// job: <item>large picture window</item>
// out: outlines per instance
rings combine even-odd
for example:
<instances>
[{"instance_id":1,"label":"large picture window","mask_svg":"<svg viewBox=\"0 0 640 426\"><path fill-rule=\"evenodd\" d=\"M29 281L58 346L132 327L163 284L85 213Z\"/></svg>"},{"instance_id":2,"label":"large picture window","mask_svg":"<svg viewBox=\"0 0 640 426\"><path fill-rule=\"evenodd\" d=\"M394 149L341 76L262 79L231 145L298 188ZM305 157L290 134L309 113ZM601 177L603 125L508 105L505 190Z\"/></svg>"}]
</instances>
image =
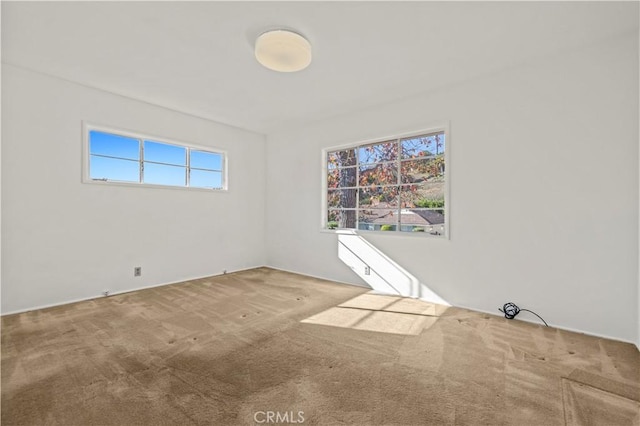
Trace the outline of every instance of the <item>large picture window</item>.
<instances>
[{"instance_id":1,"label":"large picture window","mask_svg":"<svg viewBox=\"0 0 640 426\"><path fill-rule=\"evenodd\" d=\"M420 232L438 236L445 236L447 231L446 215L446 134L444 130L418 135L326 151L326 210L325 225L327 229L353 229L370 231L405 232Z\"/></svg>"},{"instance_id":2,"label":"large picture window","mask_svg":"<svg viewBox=\"0 0 640 426\"><path fill-rule=\"evenodd\" d=\"M85 180L96 182L127 183L220 190L226 189L225 168L225 158L224 153L172 142L163 141L127 132L87 126L86 131L87 169Z\"/></svg>"}]
</instances>

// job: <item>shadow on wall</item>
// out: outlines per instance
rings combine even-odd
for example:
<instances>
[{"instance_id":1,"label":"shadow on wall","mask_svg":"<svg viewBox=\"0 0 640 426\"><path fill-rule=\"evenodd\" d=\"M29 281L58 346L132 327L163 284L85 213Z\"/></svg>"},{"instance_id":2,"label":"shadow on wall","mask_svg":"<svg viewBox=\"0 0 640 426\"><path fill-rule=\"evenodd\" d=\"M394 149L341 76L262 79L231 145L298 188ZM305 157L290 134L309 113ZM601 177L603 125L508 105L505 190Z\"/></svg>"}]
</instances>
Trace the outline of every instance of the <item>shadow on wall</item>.
<instances>
[{"instance_id":1,"label":"shadow on wall","mask_svg":"<svg viewBox=\"0 0 640 426\"><path fill-rule=\"evenodd\" d=\"M338 258L349 267L376 292L417 298L434 303L448 306L452 306L432 290L370 243L353 231L338 231Z\"/></svg>"}]
</instances>

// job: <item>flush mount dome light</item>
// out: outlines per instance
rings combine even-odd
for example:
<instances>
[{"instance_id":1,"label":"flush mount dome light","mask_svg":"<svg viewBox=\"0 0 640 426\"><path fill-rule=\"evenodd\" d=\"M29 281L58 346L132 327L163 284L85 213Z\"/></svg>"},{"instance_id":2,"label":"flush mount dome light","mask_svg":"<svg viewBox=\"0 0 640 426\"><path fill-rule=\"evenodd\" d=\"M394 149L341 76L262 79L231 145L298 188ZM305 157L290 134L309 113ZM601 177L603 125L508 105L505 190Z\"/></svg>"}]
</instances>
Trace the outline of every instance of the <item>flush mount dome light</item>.
<instances>
[{"instance_id":1,"label":"flush mount dome light","mask_svg":"<svg viewBox=\"0 0 640 426\"><path fill-rule=\"evenodd\" d=\"M255 45L255 56L259 63L272 70L282 72L293 72L305 69L311 63L311 45L305 38L294 32L286 30L273 30L261 34L257 39Z\"/></svg>"}]
</instances>

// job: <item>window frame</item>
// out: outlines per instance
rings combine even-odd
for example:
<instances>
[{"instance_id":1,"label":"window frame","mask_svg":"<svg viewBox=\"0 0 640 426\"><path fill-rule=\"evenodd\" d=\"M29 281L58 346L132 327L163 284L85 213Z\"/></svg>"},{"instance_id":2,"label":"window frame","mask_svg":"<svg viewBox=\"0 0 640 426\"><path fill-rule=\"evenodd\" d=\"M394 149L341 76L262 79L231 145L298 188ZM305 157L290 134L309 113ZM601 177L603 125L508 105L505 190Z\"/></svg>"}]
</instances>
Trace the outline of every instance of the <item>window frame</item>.
<instances>
[{"instance_id":1,"label":"window frame","mask_svg":"<svg viewBox=\"0 0 640 426\"><path fill-rule=\"evenodd\" d=\"M346 143L321 149L322 160L321 165L321 186L322 190L321 205L320 231L327 233L351 233L377 235L389 235L399 237L405 237L432 238L438 240L450 240L451 199L450 195L451 151L451 140L448 122L442 122L423 129L386 136L373 139L367 139L355 142ZM397 143L403 139L436 133L443 133L445 137L445 144L444 159L445 163L444 186L444 227L442 235L433 235L428 232L415 232L401 231L399 227L394 231L366 230L361 229L341 228L331 229L327 227L329 206L328 205L328 153L348 149L356 149L368 145L393 141ZM356 160L355 166L357 171L362 165ZM401 188L401 184L389 185ZM358 181L355 188L361 188Z\"/></svg>"},{"instance_id":2,"label":"window frame","mask_svg":"<svg viewBox=\"0 0 640 426\"><path fill-rule=\"evenodd\" d=\"M222 149L178 141L160 136L148 134L82 121L82 183L101 185L107 185L186 190L227 193L229 189L228 172L228 158L227 151ZM130 160L137 162L140 168L146 162L157 164L164 164L153 161L145 161L143 154L145 141L175 146L186 149L185 166L175 166L179 167L185 167L186 172L185 185L175 185L157 184L142 182L92 179L90 175L90 131L96 131L129 138L133 138L139 141L140 156L138 160ZM190 168L191 151L196 151L217 154L222 157L221 166L222 188L208 188L187 186L190 180ZM143 179L142 172L139 178Z\"/></svg>"}]
</instances>

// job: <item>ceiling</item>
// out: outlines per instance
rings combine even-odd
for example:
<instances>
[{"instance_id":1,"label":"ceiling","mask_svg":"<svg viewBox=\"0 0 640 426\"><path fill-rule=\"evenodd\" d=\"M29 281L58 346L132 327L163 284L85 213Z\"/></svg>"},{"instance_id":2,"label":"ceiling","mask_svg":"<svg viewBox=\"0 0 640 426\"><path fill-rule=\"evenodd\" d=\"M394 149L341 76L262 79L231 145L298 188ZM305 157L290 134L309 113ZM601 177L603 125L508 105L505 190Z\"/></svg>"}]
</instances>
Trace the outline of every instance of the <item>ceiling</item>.
<instances>
[{"instance_id":1,"label":"ceiling","mask_svg":"<svg viewBox=\"0 0 640 426\"><path fill-rule=\"evenodd\" d=\"M638 2L6 2L2 2L2 63L15 65L202 117L266 134L433 90L481 75L638 30ZM282 74L264 68L253 59L253 42L260 33L273 28L291 28L305 35L314 47L312 65L302 72Z\"/></svg>"}]
</instances>

